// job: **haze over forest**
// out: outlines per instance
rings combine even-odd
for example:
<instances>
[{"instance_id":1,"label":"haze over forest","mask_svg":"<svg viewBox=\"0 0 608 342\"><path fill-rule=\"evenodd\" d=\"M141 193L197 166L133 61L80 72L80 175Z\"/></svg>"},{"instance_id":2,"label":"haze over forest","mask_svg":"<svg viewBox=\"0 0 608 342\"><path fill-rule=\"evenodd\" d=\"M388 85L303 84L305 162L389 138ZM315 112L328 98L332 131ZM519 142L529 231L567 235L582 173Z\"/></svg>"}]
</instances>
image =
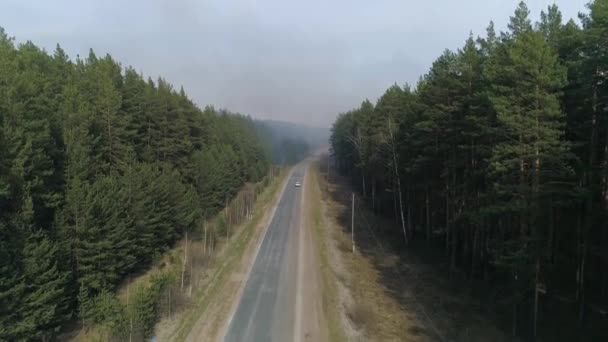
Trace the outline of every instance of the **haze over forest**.
<instances>
[{"instance_id":1,"label":"haze over forest","mask_svg":"<svg viewBox=\"0 0 608 342\"><path fill-rule=\"evenodd\" d=\"M0 341L217 341L300 341L587 341L608 341L608 97L608 0L574 0L486 1L368 2L364 0L286 4L277 0L228 3L213 1L55 2L51 5L11 0L0 11Z\"/></svg>"},{"instance_id":2,"label":"haze over forest","mask_svg":"<svg viewBox=\"0 0 608 342\"><path fill-rule=\"evenodd\" d=\"M188 0L172 1L78 1L64 0L49 2L29 0L5 0L0 13L0 22L9 34L17 37L18 41L30 40L51 52L59 42L70 57L86 57L91 47L101 56L108 52L125 66L134 65L137 70L153 77L161 75L177 86L182 85L199 106L212 105L251 115L257 118L289 121L327 127L334 121L336 114L354 107L367 97L374 102L393 82L415 84L445 48L454 50L460 47L471 30L476 35L483 35L489 20L495 20L497 30L504 30L517 0L359 1L321 1L287 2L279 0L201 1ZM538 17L541 10L554 2L559 6L566 21L585 9L586 0L532 0L528 2L532 17Z\"/></svg>"}]
</instances>

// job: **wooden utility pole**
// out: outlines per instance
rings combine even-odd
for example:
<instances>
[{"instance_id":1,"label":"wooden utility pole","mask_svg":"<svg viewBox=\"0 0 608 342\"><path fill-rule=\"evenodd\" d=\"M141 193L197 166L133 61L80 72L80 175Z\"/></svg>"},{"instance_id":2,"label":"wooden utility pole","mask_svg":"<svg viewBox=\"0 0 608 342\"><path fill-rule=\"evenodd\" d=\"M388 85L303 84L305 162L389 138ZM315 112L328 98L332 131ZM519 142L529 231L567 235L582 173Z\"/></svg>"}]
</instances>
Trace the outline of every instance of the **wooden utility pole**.
<instances>
[{"instance_id":1,"label":"wooden utility pole","mask_svg":"<svg viewBox=\"0 0 608 342\"><path fill-rule=\"evenodd\" d=\"M188 240L188 230L186 230L185 234L184 253L182 268L181 279L181 289L183 292L184 286L184 280L186 269L187 258Z\"/></svg>"},{"instance_id":2,"label":"wooden utility pole","mask_svg":"<svg viewBox=\"0 0 608 342\"><path fill-rule=\"evenodd\" d=\"M194 264L194 260L191 254L190 269L190 275L189 284L190 282L189 291L189 298L192 298L192 292L194 277L194 272L193 274L194 269L193 264Z\"/></svg>"},{"instance_id":3,"label":"wooden utility pole","mask_svg":"<svg viewBox=\"0 0 608 342\"><path fill-rule=\"evenodd\" d=\"M331 156L328 155L327 162L327 181L329 181L330 175L330 160Z\"/></svg>"},{"instance_id":4,"label":"wooden utility pole","mask_svg":"<svg viewBox=\"0 0 608 342\"><path fill-rule=\"evenodd\" d=\"M204 240L203 253L205 257L207 254L207 228L206 219L203 219L204 238Z\"/></svg>"},{"instance_id":5,"label":"wooden utility pole","mask_svg":"<svg viewBox=\"0 0 608 342\"><path fill-rule=\"evenodd\" d=\"M355 216L354 212L355 206L355 195L353 191L352 196L352 200L351 219L351 232L352 250L353 254L355 253L355 249L354 230L354 220Z\"/></svg>"},{"instance_id":6,"label":"wooden utility pole","mask_svg":"<svg viewBox=\"0 0 608 342\"><path fill-rule=\"evenodd\" d=\"M226 193L225 198L225 202L224 219L225 219L224 222L226 225L226 238L228 241L230 234L230 229L228 221L228 196Z\"/></svg>"}]
</instances>

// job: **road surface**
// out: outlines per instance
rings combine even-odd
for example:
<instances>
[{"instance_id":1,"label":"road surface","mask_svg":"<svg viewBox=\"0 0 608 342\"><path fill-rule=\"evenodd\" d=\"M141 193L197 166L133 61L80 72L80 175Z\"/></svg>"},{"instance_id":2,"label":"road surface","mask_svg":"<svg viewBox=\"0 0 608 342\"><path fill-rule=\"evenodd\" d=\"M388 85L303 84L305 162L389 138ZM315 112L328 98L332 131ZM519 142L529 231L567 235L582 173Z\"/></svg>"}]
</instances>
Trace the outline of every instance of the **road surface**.
<instances>
[{"instance_id":1,"label":"road surface","mask_svg":"<svg viewBox=\"0 0 608 342\"><path fill-rule=\"evenodd\" d=\"M300 187L295 187L296 181L304 182L305 175L308 163L301 163L295 168L279 201L274 215L271 220L261 244L236 309L230 319L224 338L226 342L300 341L302 334L302 294L303 270L299 262L302 258L301 244L302 228L302 205L305 183Z\"/></svg>"}]
</instances>

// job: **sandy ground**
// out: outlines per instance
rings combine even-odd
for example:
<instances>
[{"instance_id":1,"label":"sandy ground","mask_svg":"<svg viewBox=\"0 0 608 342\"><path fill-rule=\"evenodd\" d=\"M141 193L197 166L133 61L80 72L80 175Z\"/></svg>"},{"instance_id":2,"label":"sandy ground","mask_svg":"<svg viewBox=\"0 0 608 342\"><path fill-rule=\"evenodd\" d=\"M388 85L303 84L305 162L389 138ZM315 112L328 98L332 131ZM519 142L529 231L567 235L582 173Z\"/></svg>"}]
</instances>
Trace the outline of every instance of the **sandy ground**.
<instances>
[{"instance_id":1,"label":"sandy ground","mask_svg":"<svg viewBox=\"0 0 608 342\"><path fill-rule=\"evenodd\" d=\"M304 182L305 189L302 193L302 210L304 214L301 216L302 220L299 237L298 280L298 299L296 302L296 326L294 340L296 342L309 341L329 341L327 326L327 321L324 315L322 299L322 288L318 250L314 238L315 231L313 226L311 201L318 201L321 199L315 197L311 187L318 186L314 183L311 178L310 170L307 170Z\"/></svg>"}]
</instances>

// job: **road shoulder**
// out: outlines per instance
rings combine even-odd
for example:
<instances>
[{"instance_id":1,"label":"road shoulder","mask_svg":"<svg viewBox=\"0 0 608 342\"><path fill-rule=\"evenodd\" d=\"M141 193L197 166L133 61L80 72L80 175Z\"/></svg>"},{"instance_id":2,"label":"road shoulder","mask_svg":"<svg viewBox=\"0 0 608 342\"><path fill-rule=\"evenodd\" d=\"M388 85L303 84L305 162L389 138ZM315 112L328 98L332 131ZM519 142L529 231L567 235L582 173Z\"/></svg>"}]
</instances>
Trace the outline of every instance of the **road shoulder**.
<instances>
[{"instance_id":1,"label":"road shoulder","mask_svg":"<svg viewBox=\"0 0 608 342\"><path fill-rule=\"evenodd\" d=\"M309 163L306 170L303 184L300 228L298 238L299 244L298 249L299 253L298 260L298 286L296 302L296 326L294 330L294 342L320 341L330 341L328 322L323 306L323 299L324 289L322 269L320 266L321 252L315 218L315 212L318 208L316 204L320 202L320 194L317 181L315 164Z\"/></svg>"}]
</instances>

